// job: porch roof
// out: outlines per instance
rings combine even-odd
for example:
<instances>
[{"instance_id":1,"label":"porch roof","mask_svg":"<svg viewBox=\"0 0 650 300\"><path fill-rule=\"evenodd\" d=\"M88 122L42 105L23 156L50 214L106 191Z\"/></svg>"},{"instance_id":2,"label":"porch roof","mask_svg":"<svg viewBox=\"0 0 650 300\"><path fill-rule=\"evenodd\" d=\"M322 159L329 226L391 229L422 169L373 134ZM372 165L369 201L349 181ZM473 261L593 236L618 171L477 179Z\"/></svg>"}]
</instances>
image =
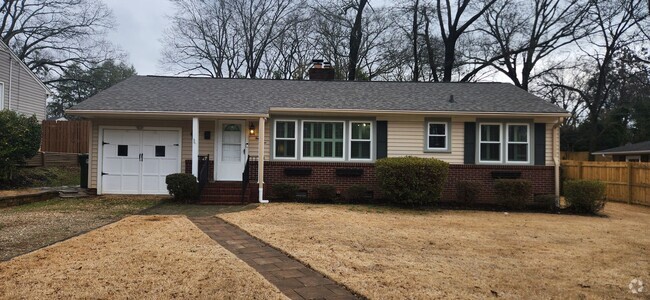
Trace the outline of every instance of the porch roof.
<instances>
[{"instance_id":1,"label":"porch roof","mask_svg":"<svg viewBox=\"0 0 650 300\"><path fill-rule=\"evenodd\" d=\"M108 112L191 113L246 114L256 115L267 114L274 110L283 110L320 111L324 110L343 111L419 112L482 113L539 114L564 116L568 112L510 84L504 83L438 83L382 82L316 81L286 80L228 79L146 76L133 76L103 91L67 111L73 114L81 114L89 112Z\"/></svg>"}]
</instances>

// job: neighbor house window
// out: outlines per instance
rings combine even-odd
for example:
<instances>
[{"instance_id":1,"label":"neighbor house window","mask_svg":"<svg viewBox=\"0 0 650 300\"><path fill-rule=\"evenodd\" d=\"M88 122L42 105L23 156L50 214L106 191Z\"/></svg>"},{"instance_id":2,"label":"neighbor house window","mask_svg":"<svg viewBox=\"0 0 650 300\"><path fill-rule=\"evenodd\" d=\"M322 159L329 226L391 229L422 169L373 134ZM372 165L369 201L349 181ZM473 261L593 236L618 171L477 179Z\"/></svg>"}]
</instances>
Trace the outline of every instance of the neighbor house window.
<instances>
[{"instance_id":1,"label":"neighbor house window","mask_svg":"<svg viewBox=\"0 0 650 300\"><path fill-rule=\"evenodd\" d=\"M305 121L303 124L302 156L306 158L343 158L344 126L344 122L331 122Z\"/></svg>"},{"instance_id":2,"label":"neighbor house window","mask_svg":"<svg viewBox=\"0 0 650 300\"><path fill-rule=\"evenodd\" d=\"M507 124L507 162L516 162L525 163L529 161L529 124Z\"/></svg>"},{"instance_id":3,"label":"neighbor house window","mask_svg":"<svg viewBox=\"0 0 650 300\"><path fill-rule=\"evenodd\" d=\"M448 124L444 122L428 122L427 145L427 149L432 150L447 150L448 148L447 144L448 138Z\"/></svg>"},{"instance_id":4,"label":"neighbor house window","mask_svg":"<svg viewBox=\"0 0 650 300\"><path fill-rule=\"evenodd\" d=\"M479 140L480 144L479 155L479 162L501 162L501 124L480 124Z\"/></svg>"},{"instance_id":5,"label":"neighbor house window","mask_svg":"<svg viewBox=\"0 0 650 300\"><path fill-rule=\"evenodd\" d=\"M351 122L350 125L351 130L350 139L350 159L371 159L371 148L372 126L370 122Z\"/></svg>"},{"instance_id":6,"label":"neighbor house window","mask_svg":"<svg viewBox=\"0 0 650 300\"><path fill-rule=\"evenodd\" d=\"M296 158L296 121L276 121L275 124L275 140L274 138L275 146L274 153L277 158Z\"/></svg>"}]
</instances>

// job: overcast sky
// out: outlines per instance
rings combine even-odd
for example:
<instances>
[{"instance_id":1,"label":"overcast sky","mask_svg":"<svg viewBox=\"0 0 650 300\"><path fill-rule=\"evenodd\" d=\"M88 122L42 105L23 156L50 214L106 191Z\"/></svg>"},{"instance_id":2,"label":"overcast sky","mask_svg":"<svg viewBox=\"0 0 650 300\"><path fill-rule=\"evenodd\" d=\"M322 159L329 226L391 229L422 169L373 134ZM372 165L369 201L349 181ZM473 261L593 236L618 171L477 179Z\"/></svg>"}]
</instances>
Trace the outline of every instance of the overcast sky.
<instances>
[{"instance_id":1,"label":"overcast sky","mask_svg":"<svg viewBox=\"0 0 650 300\"><path fill-rule=\"evenodd\" d=\"M109 34L109 39L123 49L128 55L128 62L134 65L139 75L149 75L162 74L158 65L158 61L160 57L161 47L160 39L164 30L169 24L166 17L173 14L173 6L170 1L162 0L106 0L104 1L113 11L117 25L115 30Z\"/></svg>"}]
</instances>

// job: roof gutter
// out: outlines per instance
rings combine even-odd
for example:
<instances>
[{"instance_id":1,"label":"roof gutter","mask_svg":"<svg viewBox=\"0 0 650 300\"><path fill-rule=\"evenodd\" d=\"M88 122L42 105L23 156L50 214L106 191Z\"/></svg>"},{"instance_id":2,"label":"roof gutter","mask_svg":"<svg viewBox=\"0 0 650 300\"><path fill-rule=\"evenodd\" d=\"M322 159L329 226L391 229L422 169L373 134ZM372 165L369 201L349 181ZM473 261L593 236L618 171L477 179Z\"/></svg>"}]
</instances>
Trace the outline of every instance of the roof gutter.
<instances>
[{"instance_id":1,"label":"roof gutter","mask_svg":"<svg viewBox=\"0 0 650 300\"><path fill-rule=\"evenodd\" d=\"M533 117L537 116L556 117L567 117L571 115L567 112L563 113L546 113L524 112L487 112L465 111L427 111L405 110L377 110L355 109L329 109L307 108L293 108L271 107L269 110L270 113L311 113L316 112L321 113L352 114L396 114L419 115L461 115L474 116L478 115L483 116L518 116Z\"/></svg>"},{"instance_id":2,"label":"roof gutter","mask_svg":"<svg viewBox=\"0 0 650 300\"><path fill-rule=\"evenodd\" d=\"M147 117L156 116L179 117L217 117L240 118L255 117L253 118L268 117L268 114L239 113L217 112L181 112L159 111L138 111L116 110L76 110L72 109L65 112L72 115L91 117L108 117L112 115L129 116L142 116Z\"/></svg>"}]
</instances>

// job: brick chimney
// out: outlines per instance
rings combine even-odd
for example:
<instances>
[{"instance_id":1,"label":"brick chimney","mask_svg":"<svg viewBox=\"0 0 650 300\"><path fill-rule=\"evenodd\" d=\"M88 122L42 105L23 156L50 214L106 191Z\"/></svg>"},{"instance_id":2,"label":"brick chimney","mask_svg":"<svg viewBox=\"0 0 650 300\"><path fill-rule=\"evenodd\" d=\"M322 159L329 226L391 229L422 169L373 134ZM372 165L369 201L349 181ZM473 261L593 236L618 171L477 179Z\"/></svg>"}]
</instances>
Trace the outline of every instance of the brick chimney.
<instances>
[{"instance_id":1,"label":"brick chimney","mask_svg":"<svg viewBox=\"0 0 650 300\"><path fill-rule=\"evenodd\" d=\"M312 66L309 70L309 79L319 81L329 81L335 79L335 70L329 62L325 62L321 59L312 59Z\"/></svg>"}]
</instances>

